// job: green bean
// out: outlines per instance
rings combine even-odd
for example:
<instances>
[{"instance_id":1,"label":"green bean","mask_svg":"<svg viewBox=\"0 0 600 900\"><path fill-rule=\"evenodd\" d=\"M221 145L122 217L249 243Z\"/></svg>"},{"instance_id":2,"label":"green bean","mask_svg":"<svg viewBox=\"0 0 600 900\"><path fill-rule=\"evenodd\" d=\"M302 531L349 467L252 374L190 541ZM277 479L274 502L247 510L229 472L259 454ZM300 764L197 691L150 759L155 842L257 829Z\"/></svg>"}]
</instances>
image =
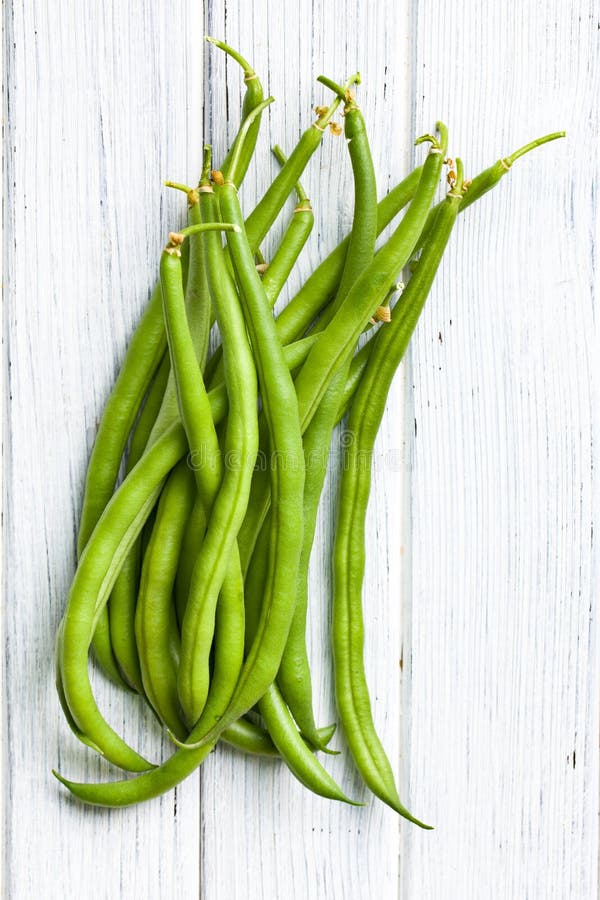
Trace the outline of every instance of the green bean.
<instances>
[{"instance_id":1,"label":"green bean","mask_svg":"<svg viewBox=\"0 0 600 900\"><path fill-rule=\"evenodd\" d=\"M298 201L289 224L277 249L271 260L266 266L266 270L262 277L263 288L270 306L274 307L280 293L312 230L314 223L314 216L310 202L301 184L298 181L295 187ZM207 366L207 382L211 383L221 376L222 368L221 348L217 347ZM285 164L286 159L280 147L275 145L273 152L280 165ZM260 258L265 263L261 253Z\"/></svg>"},{"instance_id":2,"label":"green bean","mask_svg":"<svg viewBox=\"0 0 600 900\"><path fill-rule=\"evenodd\" d=\"M114 654L120 670L129 685L139 693L143 695L143 687L135 637L134 623L138 581L141 562L141 545L137 541L127 556L116 580L110 597L108 607L111 643ZM130 471L142 455L150 433L161 405L170 369L169 353L165 353L148 394L132 435L127 460L126 472Z\"/></svg>"},{"instance_id":3,"label":"green bean","mask_svg":"<svg viewBox=\"0 0 600 900\"><path fill-rule=\"evenodd\" d=\"M290 713L276 685L271 684L258 702L258 708L264 720L270 735L279 752L296 778L313 792L321 796L355 805L360 805L348 798L319 762L301 737ZM320 741L319 734L316 741Z\"/></svg>"},{"instance_id":4,"label":"green bean","mask_svg":"<svg viewBox=\"0 0 600 900\"><path fill-rule=\"evenodd\" d=\"M157 285L130 342L118 377L104 410L88 466L78 537L78 557L82 553L114 489L128 437L146 392L166 349L166 340L162 319L160 286Z\"/></svg>"},{"instance_id":5,"label":"green bean","mask_svg":"<svg viewBox=\"0 0 600 900\"><path fill-rule=\"evenodd\" d=\"M155 288L127 349L120 373L108 399L98 428L87 471L77 544L78 558L81 554L114 489L127 440L143 398L165 350L165 340L160 315L160 290ZM105 609L96 626L97 635L94 640L95 654L102 667L112 680L124 687L129 687L120 673L112 652L108 614Z\"/></svg>"},{"instance_id":6,"label":"green bean","mask_svg":"<svg viewBox=\"0 0 600 900\"><path fill-rule=\"evenodd\" d=\"M334 592L332 634L335 674L336 703L349 746L357 767L370 789L399 814L424 827L401 803L396 788L392 769L374 727L363 662L364 629L361 606L361 591L364 572L364 525L370 485L370 467L365 466L365 460L370 460L392 378L403 355L432 283L459 209L462 193L462 164L457 160L459 167L457 183L445 200L420 261L404 293L401 306L390 325L380 330L374 342L365 372L350 407L347 428L353 439L348 447L340 481L337 526L334 547Z\"/></svg>"},{"instance_id":7,"label":"green bean","mask_svg":"<svg viewBox=\"0 0 600 900\"><path fill-rule=\"evenodd\" d=\"M297 726L277 686L272 684L257 704L257 708L264 720L271 738L291 771L302 783L319 795L350 802L313 755L314 749L324 749L335 731L335 726L325 729L313 729L310 736L299 733ZM248 651L252 648L260 621L262 600L267 576L266 562L268 558L270 531L265 526L260 536L258 553L254 558L246 580L246 644Z\"/></svg>"},{"instance_id":8,"label":"green bean","mask_svg":"<svg viewBox=\"0 0 600 900\"><path fill-rule=\"evenodd\" d=\"M115 585L108 609L111 643L118 665L127 682L138 690L142 689L134 633L134 621L137 585L141 551L140 544L136 542L124 564ZM186 301L198 356L202 366L207 354L210 323L210 307L207 302L205 281L202 264L202 248L198 246L199 236L193 235L190 239L191 249L185 255L188 260L186 286ZM172 378L167 374L167 385L161 388L160 379L150 404L146 404L133 435L128 460L127 472L140 456L151 435L155 436L163 421L163 430L171 419L165 416L165 410L174 406ZM190 223L199 223L198 194L182 185L167 181L167 185L181 189L187 194ZM99 625L93 642L95 649L99 638ZM159 410L155 411L154 406L162 393ZM102 612L99 623L104 623L106 612ZM161 317L160 328L165 332ZM159 425L155 424L158 417Z\"/></svg>"},{"instance_id":9,"label":"green bean","mask_svg":"<svg viewBox=\"0 0 600 900\"><path fill-rule=\"evenodd\" d=\"M312 707L311 678L306 646L306 622L308 603L308 571L319 502L326 473L332 435L351 363L350 355L332 380L304 434L304 448L306 471L303 512L304 538L296 586L296 607L277 678L279 688L301 732L314 743L316 728ZM344 130L353 171L355 200L352 229L345 262L336 296L330 308L335 311L341 304L363 269L371 263L374 253L377 229L377 194L375 173L363 116L348 90L341 95L345 97L344 118ZM343 90L327 79L323 82L337 91Z\"/></svg>"},{"instance_id":10,"label":"green bean","mask_svg":"<svg viewBox=\"0 0 600 900\"><path fill-rule=\"evenodd\" d=\"M181 782L199 766L213 749L214 744L205 744L197 750L178 749L161 765L134 778L108 783L79 783L70 781L53 770L55 776L73 795L90 804L112 807L122 807L149 800L166 792ZM256 744L256 734L246 727L235 724L231 732L225 731L222 737L227 738L236 746L244 745L244 749L251 753ZM266 746L260 740L258 752L262 752L260 748ZM189 739L194 739L196 732L192 731Z\"/></svg>"},{"instance_id":11,"label":"green bean","mask_svg":"<svg viewBox=\"0 0 600 900\"><path fill-rule=\"evenodd\" d=\"M190 593L186 609L198 610L194 623L193 667L185 668L189 657L190 620L185 615L182 624L182 658L177 679L177 691L190 726L200 717L208 693L210 639L214 626L216 602L220 591L227 609L242 607L243 584L239 562L231 548L236 535L235 526L223 527L227 520L223 505L229 502L232 490L239 490L241 483L236 473L223 484L223 498L217 500L222 478L221 452L192 335L187 321L177 246L180 237L171 236L176 246L168 247L161 260L161 280L166 328L179 410L190 448L190 459L196 459L193 474L208 523L190 578ZM231 659L237 635L236 630L228 636L228 660ZM206 223L185 229L182 234L204 231L210 226ZM237 638L240 668L243 639ZM182 531L191 510L190 505L181 524ZM187 682L181 674L191 672ZM219 228L218 223L210 223L212 229ZM197 263L204 273L203 260ZM181 543L182 532L177 546Z\"/></svg>"},{"instance_id":12,"label":"green bean","mask_svg":"<svg viewBox=\"0 0 600 900\"><path fill-rule=\"evenodd\" d=\"M172 639L175 611L172 602L172 593L183 530L194 499L194 477L184 458L172 471L161 494L154 526L144 555L135 618L135 637L139 654L144 692L161 722L181 738L188 733L182 722L177 693L177 670L179 655Z\"/></svg>"},{"instance_id":13,"label":"green bean","mask_svg":"<svg viewBox=\"0 0 600 900\"><path fill-rule=\"evenodd\" d=\"M63 622L63 638L58 659L65 701L79 730L98 747L108 760L130 771L144 771L152 765L126 744L106 722L97 707L89 680L88 665L88 652L97 619L105 605L123 560L158 498L165 476L188 449L183 428L174 426L143 458L126 478L109 502L82 555L73 581Z\"/></svg>"},{"instance_id":14,"label":"green bean","mask_svg":"<svg viewBox=\"0 0 600 900\"><path fill-rule=\"evenodd\" d=\"M175 602L178 622L181 629L188 599L192 574L198 551L206 529L207 515L201 498L196 494L195 500L183 534L175 582ZM226 388L222 382L223 392Z\"/></svg>"},{"instance_id":15,"label":"green bean","mask_svg":"<svg viewBox=\"0 0 600 900\"><path fill-rule=\"evenodd\" d=\"M310 202L301 184L297 182L295 187L298 201L289 224L280 244L269 263L262 280L264 291L270 306L274 306L284 285L306 242L312 230L314 223L314 216ZM280 165L285 165L286 158L280 147L276 145L272 150Z\"/></svg>"},{"instance_id":16,"label":"green bean","mask_svg":"<svg viewBox=\"0 0 600 900\"><path fill-rule=\"evenodd\" d=\"M248 115L262 103L264 98L262 85L256 73L250 64L235 50L223 42L207 36L206 40L222 50L239 64L243 70L246 89L242 107L242 123ZM246 135L243 154L239 155L237 161L235 169L232 169L232 159L234 155L234 144L225 158L221 166L221 171L224 177L234 182L238 188L241 184L251 160L255 147L260 127L260 113L252 124Z\"/></svg>"},{"instance_id":17,"label":"green bean","mask_svg":"<svg viewBox=\"0 0 600 900\"><path fill-rule=\"evenodd\" d=\"M278 757L279 753L268 733L264 729L242 717L230 725L221 736L222 741L238 750L255 755L271 757Z\"/></svg>"},{"instance_id":18,"label":"green bean","mask_svg":"<svg viewBox=\"0 0 600 900\"><path fill-rule=\"evenodd\" d=\"M439 179L447 142L446 127L438 123L442 143L428 135L418 139L418 143L428 139L432 144L415 195L403 219L388 241L354 283L327 328L320 334L296 380L296 387L302 423L308 424L328 384L332 374L342 363L356 343L365 323L386 296L399 272L407 262L419 238Z\"/></svg>"},{"instance_id":19,"label":"green bean","mask_svg":"<svg viewBox=\"0 0 600 900\"><path fill-rule=\"evenodd\" d=\"M61 672L59 662L62 656L63 638L63 622L61 621L57 631L55 651L55 683L61 707L70 728L77 738L92 749L101 754L102 752L98 746L88 739L86 735L81 731L76 722L67 703L64 691Z\"/></svg>"},{"instance_id":20,"label":"green bean","mask_svg":"<svg viewBox=\"0 0 600 900\"><path fill-rule=\"evenodd\" d=\"M210 410L210 404L196 359L193 341L186 321L179 260L174 246L167 248L161 259L161 280L172 369L174 373L180 412L193 458L197 454L193 470L198 490L207 514L207 528L192 571L189 596L182 625L182 645L177 687L184 714L190 725L198 719L204 707L209 687L209 658L217 601L220 591L228 609L243 609L243 583L238 559L233 549L238 526L236 522L244 503L244 485L249 482L249 467L223 470L218 441ZM243 647L243 624L239 638L239 628L229 635L228 654L230 659L235 639L239 647L239 663L241 667ZM240 427L235 423L232 429L236 439L235 448L239 449ZM219 223L205 223L195 229L219 229ZM220 226L224 230L235 230L236 226ZM185 229L181 234L190 233L191 229ZM172 243L180 239L172 235Z\"/></svg>"},{"instance_id":21,"label":"green bean","mask_svg":"<svg viewBox=\"0 0 600 900\"><path fill-rule=\"evenodd\" d=\"M123 565L114 587L108 614L113 620L111 632L117 660L126 678L139 690L141 686L134 636L134 619L138 576L142 549L140 542L136 541ZM199 366L203 366L207 355L210 324L210 307L202 259L202 248L197 242L202 239L197 233L190 236L192 246L190 251L186 295L187 317ZM143 434L134 433L128 466L135 462L141 452L178 419L177 398L173 372L167 374L167 383L162 393L162 400L148 433L146 420L142 418ZM193 224L200 223L198 194L186 186L167 181L167 185L184 191L187 195L189 210L189 221ZM142 436L146 439L142 448Z\"/></svg>"},{"instance_id":22,"label":"green bean","mask_svg":"<svg viewBox=\"0 0 600 900\"><path fill-rule=\"evenodd\" d=\"M205 274L203 270L203 255L194 254L194 263L198 274L194 282L194 290L186 296L187 319L199 367L203 370L206 361L211 320L211 308ZM161 406L147 443L147 447L152 446L156 439L177 421L180 415L174 374L171 370ZM190 227L196 227L200 223L199 200L198 192L183 185L178 185L173 182L167 182L170 186L179 188L187 193L188 198ZM201 232L192 232L191 237L201 238ZM178 247L179 252L188 241ZM181 257L179 257L179 266L181 272Z\"/></svg>"}]
</instances>

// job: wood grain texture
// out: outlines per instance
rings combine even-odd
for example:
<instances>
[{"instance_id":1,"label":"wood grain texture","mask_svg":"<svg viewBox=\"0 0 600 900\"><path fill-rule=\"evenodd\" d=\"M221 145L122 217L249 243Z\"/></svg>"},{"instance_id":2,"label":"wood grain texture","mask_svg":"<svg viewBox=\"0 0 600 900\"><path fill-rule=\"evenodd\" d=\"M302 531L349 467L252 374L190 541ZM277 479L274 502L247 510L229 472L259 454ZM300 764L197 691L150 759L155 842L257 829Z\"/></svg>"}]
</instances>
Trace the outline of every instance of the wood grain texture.
<instances>
[{"instance_id":1,"label":"wood grain texture","mask_svg":"<svg viewBox=\"0 0 600 900\"><path fill-rule=\"evenodd\" d=\"M52 642L73 573L76 529L86 464L98 419L133 326L149 294L165 232L182 217L181 196L170 196L161 183L198 163L198 130L185 104L201 107L202 69L193 58L192 34L203 30L193 3L173 9L145 0L128 5L92 2L56 4L38 1L7 5L6 37L10 61L6 98L7 145L6 302L10 397L7 466L6 738L8 855L5 896L13 898L50 897L179 897L199 894L197 791L193 789L129 811L94 811L70 802L50 774L52 765L76 778L116 777L71 736L62 718L54 687ZM99 705L137 746L157 747L157 731L147 714L135 709L98 678Z\"/></svg>"},{"instance_id":2,"label":"wood grain texture","mask_svg":"<svg viewBox=\"0 0 600 900\"><path fill-rule=\"evenodd\" d=\"M588 899L597 892L600 695L597 550L592 536L600 495L593 473L600 413L597 318L599 37L600 24L595 3L463 4L460 9L429 0L409 4L273 0L104 4L15 0L6 6L5 329L7 345L5 691L6 897L177 898L276 900L283 898L443 900ZM451 148L473 173L540 133L566 127L569 138L518 162L494 193L462 216L405 366L394 383L375 458L365 593L368 672L378 727L398 772L401 796L436 832L423 834L365 795L344 753L324 763L364 808L349 808L310 796L278 762L257 762L222 747L177 792L130 811L89 810L69 801L49 776L52 764L74 778L111 777L108 769L73 739L60 714L53 683L52 643L72 573L85 467L99 415L152 282L165 232L183 218L182 200L160 187L165 178L193 181L198 174L203 133L220 158L236 132L242 93L238 68L199 40L203 32L226 39L252 60L276 100L265 115L259 148L240 197L248 210L276 171L268 149L276 141L289 151L327 92L314 82L321 72L339 80L356 68L382 194L420 158L411 141L441 118L450 126ZM282 303L346 230L352 211L351 178L343 140L327 135L303 179L315 205L316 227ZM311 654L319 722L334 721L328 640L329 556L335 513L335 470L324 491L311 574ZM158 731L149 717L96 677L101 709L143 752L157 747Z\"/></svg>"}]
</instances>

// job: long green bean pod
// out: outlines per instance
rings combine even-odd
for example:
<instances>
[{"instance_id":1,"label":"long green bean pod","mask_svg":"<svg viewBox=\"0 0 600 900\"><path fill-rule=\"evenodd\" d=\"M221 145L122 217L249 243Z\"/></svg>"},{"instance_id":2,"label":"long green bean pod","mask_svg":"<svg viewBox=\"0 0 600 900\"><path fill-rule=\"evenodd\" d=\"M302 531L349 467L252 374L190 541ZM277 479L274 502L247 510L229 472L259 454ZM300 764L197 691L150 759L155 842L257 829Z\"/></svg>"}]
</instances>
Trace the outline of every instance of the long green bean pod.
<instances>
[{"instance_id":1,"label":"long green bean pod","mask_svg":"<svg viewBox=\"0 0 600 900\"><path fill-rule=\"evenodd\" d=\"M185 316L180 264L177 254L177 244L184 234L191 233L192 228L197 231L220 230L236 231L239 226L204 223L184 230L180 235L171 235L171 244L161 258L161 279L172 368L175 376L180 413L190 447L192 463L198 489L207 511L208 524L192 573L190 592L182 625L182 645L177 684L180 701L187 721L190 726L200 717L208 692L209 658L217 599L222 588L239 596L238 608L243 608L242 594L243 584L238 562L235 568L232 553L243 510L255 454L251 428L239 424L230 409L228 434L231 442L232 432L236 439L227 445L248 454L249 461L237 468L229 467L223 472L218 441L211 415L210 404L197 363L192 339ZM245 386L250 401L253 368L248 367L249 385ZM249 408L256 417L255 402L248 404ZM240 664L244 636L238 641L240 648Z\"/></svg>"},{"instance_id":2,"label":"long green bean pod","mask_svg":"<svg viewBox=\"0 0 600 900\"><path fill-rule=\"evenodd\" d=\"M354 805L359 805L348 798L318 760L307 744L303 741L290 712L276 684L271 684L258 702L258 709L265 722L270 736L282 757L296 778L305 786L318 795ZM323 741L318 733L316 737L319 746Z\"/></svg>"},{"instance_id":3,"label":"long green bean pod","mask_svg":"<svg viewBox=\"0 0 600 900\"><path fill-rule=\"evenodd\" d=\"M115 582L108 604L108 611L112 649L120 670L128 684L139 693L143 694L142 679L135 637L135 608L137 600L137 589L141 563L141 544L137 540L126 558ZM126 472L130 471L141 458L161 405L170 370L170 359L167 351L164 356L160 366L150 387L141 412L133 432L127 457Z\"/></svg>"},{"instance_id":4,"label":"long green bean pod","mask_svg":"<svg viewBox=\"0 0 600 900\"><path fill-rule=\"evenodd\" d=\"M183 738L188 734L182 721L177 692L177 669L179 662L178 632L172 600L173 587L183 532L194 498L194 479L185 459L173 469L162 492L148 545L144 554L135 617L135 635L139 656L144 692L160 721L172 732Z\"/></svg>"},{"instance_id":5,"label":"long green bean pod","mask_svg":"<svg viewBox=\"0 0 600 900\"><path fill-rule=\"evenodd\" d=\"M352 441L347 448L340 482L336 534L334 546L334 589L332 635L337 707L351 752L362 777L373 792L402 816L424 827L406 808L399 799L391 766L374 727L363 662L364 630L361 599L365 552L364 537L365 519L370 487L370 465L375 439L383 413L391 381L404 353L429 291L456 218L462 196L462 164L458 161L458 180L446 199L415 271L410 280L391 324L380 330L374 342L365 372L350 407L347 425Z\"/></svg>"},{"instance_id":6,"label":"long green bean pod","mask_svg":"<svg viewBox=\"0 0 600 900\"><path fill-rule=\"evenodd\" d=\"M242 106L242 123L246 120L247 116L263 102L264 97L262 85L252 66L236 51L224 42L211 37L206 37L207 41L222 50L239 64L243 70L246 89ZM232 160L234 155L235 141L221 165L221 171L223 176L233 181L239 189L247 170L253 155L260 127L260 113L248 131L245 138L243 153L238 155L235 172L231 168Z\"/></svg>"},{"instance_id":7,"label":"long green bean pod","mask_svg":"<svg viewBox=\"0 0 600 900\"><path fill-rule=\"evenodd\" d=\"M300 182L297 182L295 187L297 198L297 203L289 223L280 243L270 261L262 280L264 291L270 306L273 307L314 226L314 215L310 201ZM287 159L280 147L277 145L273 147L273 153L281 166L285 165Z\"/></svg>"},{"instance_id":8,"label":"long green bean pod","mask_svg":"<svg viewBox=\"0 0 600 900\"><path fill-rule=\"evenodd\" d=\"M318 740L312 705L311 677L306 645L306 625L308 602L308 573L319 502L327 469L331 440L351 362L350 355L333 378L304 434L303 442L306 470L303 510L304 538L296 586L296 607L277 679L278 686L295 720L303 734L316 745ZM345 101L344 116L344 131L353 171L355 196L353 222L346 258L337 294L330 308L335 311L341 304L363 269L371 263L374 253L377 230L377 193L375 173L363 116L350 91L343 92ZM337 85L324 81L336 91L343 91Z\"/></svg>"},{"instance_id":9,"label":"long green bean pod","mask_svg":"<svg viewBox=\"0 0 600 900\"><path fill-rule=\"evenodd\" d=\"M185 433L176 429L168 452L155 453L147 467L148 479L144 485L139 485L140 465L136 466L125 480L128 486L126 491L116 493L106 507L102 519L103 528L96 527L81 558L71 590L64 618L62 647L59 662L65 700L79 729L102 750L106 758L131 771L143 771L151 765L127 744L108 724L99 711L90 686L87 659L88 651L98 619L103 614L109 594L126 555L158 498L165 476L186 450ZM92 543L99 548L91 552L88 548ZM214 228L214 226L194 226L198 229ZM109 547L112 551L106 556L102 555ZM99 533L97 542L92 541ZM171 255L165 252L162 257Z\"/></svg>"}]
</instances>

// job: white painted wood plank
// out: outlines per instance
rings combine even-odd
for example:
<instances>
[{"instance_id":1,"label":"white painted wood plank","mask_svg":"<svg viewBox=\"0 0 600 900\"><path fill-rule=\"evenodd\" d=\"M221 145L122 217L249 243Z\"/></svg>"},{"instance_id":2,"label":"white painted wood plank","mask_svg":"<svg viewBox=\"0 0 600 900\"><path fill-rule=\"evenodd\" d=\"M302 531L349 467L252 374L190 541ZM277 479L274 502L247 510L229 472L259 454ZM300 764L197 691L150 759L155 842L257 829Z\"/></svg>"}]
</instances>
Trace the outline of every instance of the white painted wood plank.
<instances>
[{"instance_id":1,"label":"white painted wood plank","mask_svg":"<svg viewBox=\"0 0 600 900\"><path fill-rule=\"evenodd\" d=\"M598 515L598 490L593 479L593 434L599 423L598 335L594 325L594 230L597 241L597 158L599 69L597 3L566 4L546 0L538 4L464 3L459 14L444 5L419 2L416 35L415 128L422 130L438 115L449 122L452 154L462 154L471 173L540 134L566 127L569 139L519 161L497 190L461 220L414 345L412 373L415 432L413 443L412 724L408 749L410 779L421 800L419 807L439 827L431 836L405 831L404 896L411 898L589 898L598 887L598 729L599 695L597 558L592 539L594 513Z\"/></svg>"},{"instance_id":2,"label":"white painted wood plank","mask_svg":"<svg viewBox=\"0 0 600 900\"><path fill-rule=\"evenodd\" d=\"M128 3L37 2L7 5L7 42L10 66L7 88L7 232L6 311L10 357L7 516L6 690L7 696L7 825L8 853L6 896L60 898L82 894L89 898L197 896L199 890L197 789L192 782L177 794L132 810L99 811L71 802L49 773L52 765L74 778L116 777L75 740L63 723L53 684L53 640L73 571L76 522L80 507L84 473L95 427L133 325L148 295L165 233L184 214L180 196L169 196L162 181L198 164L200 140L185 103L201 108L202 66L193 60L202 26L194 3L166 7L148 0ZM155 755L160 746L150 715L133 710L98 678L100 705L134 742Z\"/></svg>"},{"instance_id":3,"label":"white painted wood plank","mask_svg":"<svg viewBox=\"0 0 600 900\"><path fill-rule=\"evenodd\" d=\"M398 836L405 824L361 787L346 756L323 758L325 765L353 797L366 801L364 809L348 808L313 796L293 779L282 765L245 759L232 751L218 750L202 768L202 884L204 900L220 897L266 900L282 897L366 898L396 896L399 871ZM241 195L248 210L275 171L267 159L269 144L279 142L288 152L312 120L311 107L329 98L314 80L321 73L340 80L358 68L364 79L356 94L365 112L382 193L407 173L410 155L409 48L410 11L392 3L358 6L354 3L278 3L256 0L252 3L213 2L208 10L207 31L232 43L250 57L276 100L266 116L256 160ZM382 549L370 558L367 591L367 658L376 721L393 762L399 769L400 709L399 661L401 650L399 606L400 558L397 550L404 540L402 491L406 473L400 463L392 477L380 466L375 472L371 531ZM315 207L316 227L293 280L296 285L342 236L351 221L353 199L349 166L344 142L327 134L303 180ZM334 519L335 478L325 490L316 540L318 550L311 577L311 659L314 666L316 703L320 723L335 721L328 626L328 611L331 580L329 569ZM222 145L225 95L223 60L212 60L207 120L212 123L214 145ZM237 128L240 93L239 73L228 65L229 141ZM397 391L391 405L389 422L401 416L402 390ZM385 428L380 445L381 454L396 447ZM343 737L335 736L334 745L345 751Z\"/></svg>"}]
</instances>

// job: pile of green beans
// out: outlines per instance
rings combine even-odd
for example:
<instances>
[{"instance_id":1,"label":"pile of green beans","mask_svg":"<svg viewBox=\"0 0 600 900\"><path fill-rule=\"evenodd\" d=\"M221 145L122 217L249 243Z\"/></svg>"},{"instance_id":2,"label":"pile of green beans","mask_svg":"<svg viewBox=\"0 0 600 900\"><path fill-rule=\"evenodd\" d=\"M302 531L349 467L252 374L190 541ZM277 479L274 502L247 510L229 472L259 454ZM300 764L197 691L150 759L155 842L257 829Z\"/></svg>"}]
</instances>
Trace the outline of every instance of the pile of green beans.
<instances>
[{"instance_id":1,"label":"pile of green beans","mask_svg":"<svg viewBox=\"0 0 600 900\"><path fill-rule=\"evenodd\" d=\"M365 559L365 521L370 488L370 461L392 379L405 353L459 213L497 184L520 156L564 133L540 137L467 182L461 160L447 157L448 130L442 123L415 143L429 146L423 162L379 202L367 130L355 93L358 74L341 85L323 76L318 79L333 96L287 157L275 147L280 170L256 208L245 215L237 193L254 155L262 112L270 103L253 68L232 47L210 40L241 65L246 87L239 132L220 169L214 169L209 146L197 187L168 183L187 195L189 225L171 234L160 259L158 282L135 332L101 420L87 473L78 539L78 564L56 642L56 687L67 722L80 741L134 777L102 784L76 783L54 773L76 797L96 805L124 806L161 795L198 767L221 739L246 753L280 757L302 784L321 796L352 803L316 755L329 752L336 725L316 725L306 638L309 566L319 504L336 426L343 420L350 436L339 481L337 526L332 554L331 642L338 718L356 768L371 791L405 818L427 829L400 801L391 764L374 727L363 659L362 587ZM333 116L341 111L355 190L351 233L322 261L278 317L273 308L314 226L311 204L299 180L327 130L342 133ZM160 765L147 760L108 724L96 703L89 676L90 648L107 678L145 699L175 747ZM260 247L290 195L298 201L271 260L266 263ZM405 210L384 243L376 249L377 236ZM435 203L444 167L449 191ZM211 354L208 337L216 321L219 341ZM407 284L401 295L397 280L405 269Z\"/></svg>"}]
</instances>

